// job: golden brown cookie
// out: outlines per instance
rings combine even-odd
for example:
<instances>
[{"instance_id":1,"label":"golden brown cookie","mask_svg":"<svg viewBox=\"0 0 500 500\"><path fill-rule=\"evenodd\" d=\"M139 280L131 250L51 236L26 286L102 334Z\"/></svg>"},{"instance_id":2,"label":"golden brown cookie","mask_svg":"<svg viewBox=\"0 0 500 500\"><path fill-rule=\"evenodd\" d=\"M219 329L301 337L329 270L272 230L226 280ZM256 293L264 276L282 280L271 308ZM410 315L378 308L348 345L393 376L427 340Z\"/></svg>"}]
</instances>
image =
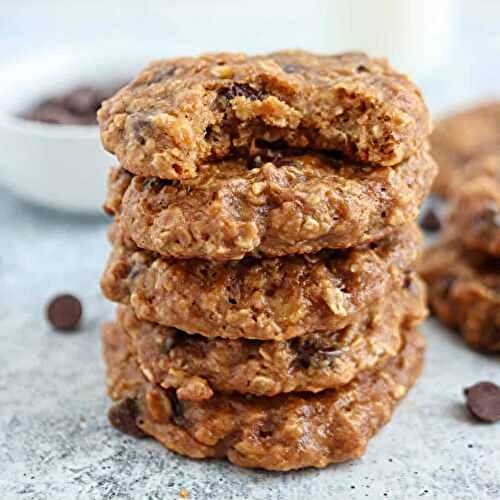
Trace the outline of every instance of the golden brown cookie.
<instances>
[{"instance_id":1,"label":"golden brown cookie","mask_svg":"<svg viewBox=\"0 0 500 500\"><path fill-rule=\"evenodd\" d=\"M142 176L154 176L166 179L189 179L197 176L199 166L207 161L235 156L246 157L263 145L340 151L353 160L388 166L397 164L418 151L430 132L430 117L419 90L407 77L396 72L383 59L372 59L358 52L325 57L297 50L253 57L226 53L157 61L142 71L135 80L104 103L98 113L102 140L106 149L117 156L121 165L129 171Z\"/></svg>"},{"instance_id":2,"label":"golden brown cookie","mask_svg":"<svg viewBox=\"0 0 500 500\"><path fill-rule=\"evenodd\" d=\"M424 148L396 167L363 167L328 156L317 154L294 155L278 153L258 167L249 168L248 161L242 159L202 165L195 180L182 182L134 176L119 168L111 171L106 211L117 215L117 222L123 233L141 248L178 258L204 258L212 260L240 259L247 255L279 256L296 253L313 253L325 248L348 248L379 239L416 219L421 204L428 194L437 170L435 163Z\"/></svg>"},{"instance_id":3,"label":"golden brown cookie","mask_svg":"<svg viewBox=\"0 0 500 500\"><path fill-rule=\"evenodd\" d=\"M220 263L201 260L182 260L162 257L150 252L127 246L120 237L119 231L114 231L115 246L101 281L103 293L110 300L131 306L139 318L210 337L237 338L244 337L265 340L284 340L312 332L337 330L346 326L365 307L379 300L395 288L401 287L420 250L421 233L416 225L410 225L380 241L361 247L343 250L325 250L313 255L258 259L248 257L242 260Z\"/></svg>"},{"instance_id":4,"label":"golden brown cookie","mask_svg":"<svg viewBox=\"0 0 500 500\"><path fill-rule=\"evenodd\" d=\"M422 335L415 330L405 332L403 348L378 371L364 372L348 385L316 394L290 394L273 397L260 397L217 395L206 401L179 401L172 390L166 390L145 380L127 344L128 337L110 324L103 329L104 353L108 374L108 391L115 404L110 411L110 421L122 431L138 436L142 432L155 438L170 450L192 458L225 457L239 466L272 470L289 470L310 467L321 467L359 457L364 453L369 440L390 418L398 401L404 397L419 375L423 361L424 341Z\"/></svg>"},{"instance_id":5,"label":"golden brown cookie","mask_svg":"<svg viewBox=\"0 0 500 500\"><path fill-rule=\"evenodd\" d=\"M415 328L426 316L426 300L424 284L415 276L409 276L407 287L395 290L381 302L368 308L357 316L349 326L335 332L306 334L289 341L258 341L254 340L209 338L198 335L190 335L175 329L140 320L136 317L131 308L123 306L118 307L115 328L122 329L129 337L138 363L147 380L168 389L174 388L180 400L198 400L209 399L215 392L251 394L261 396L273 396L279 393L297 391L315 392L347 384L362 371L379 367L399 351L402 341L402 330Z\"/></svg>"},{"instance_id":6,"label":"golden brown cookie","mask_svg":"<svg viewBox=\"0 0 500 500\"><path fill-rule=\"evenodd\" d=\"M455 232L461 239L465 245L474 250L483 251L500 258L500 152L499 154L482 156L471 161L465 168L464 174L461 178L461 184L456 186L452 198L450 221L454 228Z\"/></svg>"},{"instance_id":7,"label":"golden brown cookie","mask_svg":"<svg viewBox=\"0 0 500 500\"><path fill-rule=\"evenodd\" d=\"M466 163L480 155L500 150L500 101L483 104L451 116L438 122L431 137L432 154L439 166L439 172L433 187L434 191L443 196L448 197L453 191L454 182L459 178Z\"/></svg>"},{"instance_id":8,"label":"golden brown cookie","mask_svg":"<svg viewBox=\"0 0 500 500\"><path fill-rule=\"evenodd\" d=\"M447 234L440 242L426 250L419 269L422 276L428 285L429 302L432 310L443 323L461 332L467 343L475 349L486 351L500 351L500 260L483 253L467 249L456 235Z\"/></svg>"}]
</instances>

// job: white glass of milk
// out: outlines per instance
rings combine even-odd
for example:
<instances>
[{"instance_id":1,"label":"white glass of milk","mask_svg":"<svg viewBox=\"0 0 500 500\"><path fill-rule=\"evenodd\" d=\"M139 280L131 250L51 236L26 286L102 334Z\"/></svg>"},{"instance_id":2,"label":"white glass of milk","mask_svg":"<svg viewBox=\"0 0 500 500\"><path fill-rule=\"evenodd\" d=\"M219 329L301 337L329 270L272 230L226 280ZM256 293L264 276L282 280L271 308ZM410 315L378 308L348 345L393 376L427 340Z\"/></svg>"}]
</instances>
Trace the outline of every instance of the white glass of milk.
<instances>
[{"instance_id":1,"label":"white glass of milk","mask_svg":"<svg viewBox=\"0 0 500 500\"><path fill-rule=\"evenodd\" d=\"M451 49L454 14L453 2L449 0L323 0L321 7L323 14L321 22L328 25L323 31L325 35L325 50L334 51L362 50L374 56L386 56L398 70L409 73L413 76L426 77L434 69L444 62Z\"/></svg>"}]
</instances>

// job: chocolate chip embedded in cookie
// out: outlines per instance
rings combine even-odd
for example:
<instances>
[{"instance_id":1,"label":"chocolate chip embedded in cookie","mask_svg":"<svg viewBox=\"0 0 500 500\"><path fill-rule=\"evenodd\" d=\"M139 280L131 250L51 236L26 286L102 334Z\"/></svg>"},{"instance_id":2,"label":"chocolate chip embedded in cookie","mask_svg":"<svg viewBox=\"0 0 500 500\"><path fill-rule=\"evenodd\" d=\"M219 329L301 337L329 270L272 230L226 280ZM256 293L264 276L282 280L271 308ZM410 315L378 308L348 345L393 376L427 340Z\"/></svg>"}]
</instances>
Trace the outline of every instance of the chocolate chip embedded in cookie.
<instances>
[{"instance_id":1,"label":"chocolate chip embedded in cookie","mask_svg":"<svg viewBox=\"0 0 500 500\"><path fill-rule=\"evenodd\" d=\"M464 173L462 185L456 187L452 198L451 215L451 221L464 244L472 249L483 251L500 258L500 154L479 157L468 164Z\"/></svg>"},{"instance_id":2,"label":"chocolate chip embedded in cookie","mask_svg":"<svg viewBox=\"0 0 500 500\"><path fill-rule=\"evenodd\" d=\"M130 84L104 103L98 114L103 144L107 150L115 154L124 168L140 176L154 176L166 179L189 179L197 176L199 166L208 160L223 159L236 155L244 157L251 155L256 142L289 147L340 151L350 158L379 165L394 165L409 157L419 149L430 132L430 117L419 90L407 77L396 72L383 59L372 59L361 53L322 56L299 51L289 51L260 56L248 57L242 54L214 54L153 62Z\"/></svg>"},{"instance_id":3,"label":"chocolate chip embedded in cookie","mask_svg":"<svg viewBox=\"0 0 500 500\"><path fill-rule=\"evenodd\" d=\"M424 285L416 276L412 276L410 285L405 288L394 290L388 297L359 314L350 325L338 331L306 334L289 341L261 341L241 339L228 340L187 334L175 329L139 320L130 308L122 306L118 309L116 328L127 334L133 347L138 364L148 380L167 389L175 387L179 400L202 400L211 398L215 392L251 394L261 396L272 396L285 392L317 392L347 384L362 371L379 367L399 351L402 341L402 330L415 327L426 316Z\"/></svg>"},{"instance_id":4,"label":"chocolate chip embedded in cookie","mask_svg":"<svg viewBox=\"0 0 500 500\"><path fill-rule=\"evenodd\" d=\"M294 154L279 152L260 160L259 168L243 159L201 165L196 179L181 183L134 176L122 169L111 170L106 211L117 215L117 221L123 233L140 247L176 258L205 258L213 260L240 259L246 255L280 256L295 253L310 253L326 248L348 248L379 239L416 219L421 204L429 192L437 169L433 160L424 148L396 167L364 167L329 156L318 154Z\"/></svg>"},{"instance_id":5,"label":"chocolate chip embedded in cookie","mask_svg":"<svg viewBox=\"0 0 500 500\"><path fill-rule=\"evenodd\" d=\"M369 440L390 418L398 401L404 397L421 371L424 347L423 337L416 331L405 331L403 346L399 353L378 370L364 372L356 379L337 390L331 389L314 395L294 394L276 396L272 398L229 395L217 395L205 401L179 401L173 391L163 389L142 379L142 384L137 384L137 379L142 376L124 335L118 340L114 337L119 333L112 329L106 329L103 337L110 395L116 399L130 396L131 387L136 389L139 415L137 422L141 429L171 450L193 458L214 457L226 457L232 462L241 466L274 470L289 470L307 467L321 467L359 457L364 453Z\"/></svg>"},{"instance_id":6,"label":"chocolate chip embedded in cookie","mask_svg":"<svg viewBox=\"0 0 500 500\"><path fill-rule=\"evenodd\" d=\"M122 239L119 230L112 232L115 247L101 281L102 291L110 300L131 306L139 318L210 337L284 340L312 332L337 330L349 324L358 313L370 304L378 301L395 288L402 285L420 250L421 233L416 225L411 225L381 241L361 247L343 250L325 250L317 254L276 258L256 259L248 257L242 260L221 263L198 260L183 260L161 257L156 254L138 249Z\"/></svg>"},{"instance_id":7,"label":"chocolate chip embedded in cookie","mask_svg":"<svg viewBox=\"0 0 500 500\"><path fill-rule=\"evenodd\" d=\"M145 437L146 435L138 426L136 421L138 412L135 400L131 398L125 398L113 404L108 413L108 417L109 421L114 427L122 432L133 436L139 438Z\"/></svg>"},{"instance_id":8,"label":"chocolate chip embedded in cookie","mask_svg":"<svg viewBox=\"0 0 500 500\"><path fill-rule=\"evenodd\" d=\"M460 176L466 164L477 156L496 151L500 151L500 102L491 102L470 109L442 120L438 122L431 137L432 153L439 166L439 172L433 187L434 191L443 196L448 197L454 190L454 183L458 180L460 186Z\"/></svg>"},{"instance_id":9,"label":"chocolate chip embedded in cookie","mask_svg":"<svg viewBox=\"0 0 500 500\"><path fill-rule=\"evenodd\" d=\"M459 330L468 344L473 348L484 351L500 351L500 261L481 252L468 250L457 236L449 235L443 241L426 250L419 271L429 286L429 299L431 308L440 320L452 328Z\"/></svg>"}]
</instances>

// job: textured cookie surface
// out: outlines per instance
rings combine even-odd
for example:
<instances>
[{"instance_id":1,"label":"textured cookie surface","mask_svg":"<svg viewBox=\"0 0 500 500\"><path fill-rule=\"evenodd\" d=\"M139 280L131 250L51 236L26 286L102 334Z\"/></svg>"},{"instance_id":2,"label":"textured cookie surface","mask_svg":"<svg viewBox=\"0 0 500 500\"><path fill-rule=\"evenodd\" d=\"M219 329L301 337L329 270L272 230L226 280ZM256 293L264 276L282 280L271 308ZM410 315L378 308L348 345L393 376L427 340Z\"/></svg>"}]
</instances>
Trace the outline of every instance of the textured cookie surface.
<instances>
[{"instance_id":1,"label":"textured cookie surface","mask_svg":"<svg viewBox=\"0 0 500 500\"><path fill-rule=\"evenodd\" d=\"M352 249L340 250L325 250L313 255L258 259L248 257L242 260L219 263L200 260L183 260L168 258L132 247L122 240L119 231L112 231L111 235L115 246L101 281L102 290L107 298L118 303L130 304L139 318L210 337L283 340L312 332L337 330L348 325L363 308L379 300L395 288L402 286L420 250L421 233L414 224L378 242Z\"/></svg>"},{"instance_id":2,"label":"textured cookie surface","mask_svg":"<svg viewBox=\"0 0 500 500\"><path fill-rule=\"evenodd\" d=\"M240 466L273 470L288 470L309 467L321 467L359 457L364 453L369 440L390 418L398 401L403 398L421 371L424 347L423 337L416 331L407 331L404 336L404 347L377 372L365 372L349 384L337 390L327 390L315 395L297 394L282 395L271 398L218 395L206 401L179 401L174 392L146 382L127 343L127 336L109 325L103 331L104 351L108 373L108 393L118 403L110 412L111 421L120 423L119 428L130 433L135 428L155 438L170 450L194 458L223 457ZM120 413L120 408L126 409L119 421L115 416Z\"/></svg>"},{"instance_id":3,"label":"textured cookie surface","mask_svg":"<svg viewBox=\"0 0 500 500\"><path fill-rule=\"evenodd\" d=\"M439 166L439 172L433 187L438 194L448 197L453 191L454 183L461 173L466 163L480 155L500 150L500 101L488 103L449 117L438 122L431 137L432 154Z\"/></svg>"},{"instance_id":4,"label":"textured cookie surface","mask_svg":"<svg viewBox=\"0 0 500 500\"><path fill-rule=\"evenodd\" d=\"M106 210L116 215L122 232L133 240L139 247L177 258L205 258L215 260L239 259L247 255L262 255L279 256L295 253L310 253L326 248L348 248L379 239L416 219L421 203L428 194L437 170L435 163L424 148L396 167L362 167L325 155L293 155L275 152L263 160L259 158L259 166L249 165L247 160L233 160L201 166L197 179L181 183L134 176L122 169L111 170Z\"/></svg>"},{"instance_id":5,"label":"textured cookie surface","mask_svg":"<svg viewBox=\"0 0 500 500\"><path fill-rule=\"evenodd\" d=\"M203 337L199 335L188 335L178 330L139 320L130 308L122 306L118 309L116 328L122 329L129 337L139 365L148 380L167 389L175 387L178 398L184 400L198 400L209 399L215 392L251 394L261 396L273 396L280 393L294 391L317 392L347 384L362 371L379 367L400 350L403 330L415 328L426 315L424 284L414 276L409 279L406 288L396 290L380 303L372 306L355 318L352 324L338 331L326 333L307 334L289 341L262 341L239 339L234 340Z\"/></svg>"},{"instance_id":6,"label":"textured cookie surface","mask_svg":"<svg viewBox=\"0 0 500 500\"><path fill-rule=\"evenodd\" d=\"M442 241L426 250L419 269L420 273L429 286L428 291L430 307L441 321L451 327L460 331L467 343L475 349L487 351L500 351L500 260L486 255L482 252L468 250L455 235L447 235Z\"/></svg>"},{"instance_id":7,"label":"textured cookie surface","mask_svg":"<svg viewBox=\"0 0 500 500\"><path fill-rule=\"evenodd\" d=\"M461 184L457 185L452 196L451 213L450 222L453 226L456 234L459 235L464 244L472 249L486 252L500 258L500 154L480 156L467 164L461 179Z\"/></svg>"},{"instance_id":8,"label":"textured cookie surface","mask_svg":"<svg viewBox=\"0 0 500 500\"><path fill-rule=\"evenodd\" d=\"M340 151L350 158L379 165L395 165L418 150L430 132L431 125L428 111L416 86L403 75L397 73L383 60L370 58L360 53L321 56L299 51L291 51L251 57L240 54L210 54L199 57L156 61L143 70L135 80L103 104L98 113L103 145L118 157L121 165L135 174L170 179L186 179L196 177L199 165L207 160L250 155L264 143L302 148Z\"/></svg>"}]
</instances>

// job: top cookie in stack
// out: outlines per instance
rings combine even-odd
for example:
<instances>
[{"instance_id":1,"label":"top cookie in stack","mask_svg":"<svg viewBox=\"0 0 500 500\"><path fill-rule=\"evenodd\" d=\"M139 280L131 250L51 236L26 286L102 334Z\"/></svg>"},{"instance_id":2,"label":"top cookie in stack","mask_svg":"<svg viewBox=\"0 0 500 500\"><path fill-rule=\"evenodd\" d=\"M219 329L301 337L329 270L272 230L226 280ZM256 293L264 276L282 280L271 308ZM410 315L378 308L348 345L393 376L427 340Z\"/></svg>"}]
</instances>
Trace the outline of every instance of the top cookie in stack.
<instances>
[{"instance_id":1,"label":"top cookie in stack","mask_svg":"<svg viewBox=\"0 0 500 500\"><path fill-rule=\"evenodd\" d=\"M108 150L116 155L122 166L134 174L174 180L190 179L197 176L201 165L208 161L221 160L237 155L241 157L255 156L254 148L261 142L283 147L338 151L353 160L387 166L396 165L420 150L430 131L430 118L419 91L409 79L391 69L385 61L357 53L332 56L318 56L304 52L294 51L251 57L240 54L218 54L154 62L131 83L103 105L99 112L103 144Z\"/></svg>"},{"instance_id":2,"label":"top cookie in stack","mask_svg":"<svg viewBox=\"0 0 500 500\"><path fill-rule=\"evenodd\" d=\"M385 61L358 54L322 56L297 51L250 57L239 54L218 54L151 63L134 81L102 105L99 116L104 146L117 156L121 166L111 169L106 211L116 218L109 236L114 248L101 283L106 297L121 304L116 322L105 327L103 337L110 395L117 402L110 412L111 423L126 432L152 435L172 450L193 457L225 456L243 466L280 470L326 465L362 455L369 438L389 419L394 408L419 375L423 354L423 340L415 328L425 315L425 292L413 269L421 238L414 222L435 177L436 167L427 150L430 118L420 92L409 79L393 70Z\"/></svg>"}]
</instances>

